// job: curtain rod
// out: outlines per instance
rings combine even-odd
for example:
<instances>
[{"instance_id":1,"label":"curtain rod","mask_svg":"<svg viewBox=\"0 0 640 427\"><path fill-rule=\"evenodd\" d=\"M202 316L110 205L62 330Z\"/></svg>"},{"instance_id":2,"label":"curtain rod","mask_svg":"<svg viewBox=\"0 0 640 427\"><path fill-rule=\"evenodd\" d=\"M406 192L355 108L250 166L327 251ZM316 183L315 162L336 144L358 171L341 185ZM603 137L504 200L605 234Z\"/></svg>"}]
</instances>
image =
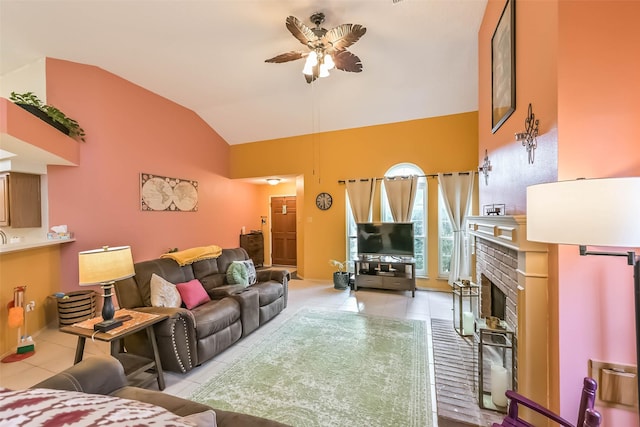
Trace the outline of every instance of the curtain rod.
<instances>
[{"instance_id":1,"label":"curtain rod","mask_svg":"<svg viewBox=\"0 0 640 427\"><path fill-rule=\"evenodd\" d=\"M417 175L417 177L431 178L435 178L438 177L438 174L426 174L424 175ZM344 184L348 181L351 182L355 182L358 180L356 179L350 179L348 180L338 180L338 184ZM467 171L463 171L465 172L457 172L458 174L463 175L467 175L471 172ZM446 173L443 173L444 176L450 176L454 174L454 172L450 172ZM378 181L382 181L385 177L376 177L375 180ZM360 181L368 181L369 178L361 178ZM475 171L474 174L475 174L479 173Z\"/></svg>"}]
</instances>

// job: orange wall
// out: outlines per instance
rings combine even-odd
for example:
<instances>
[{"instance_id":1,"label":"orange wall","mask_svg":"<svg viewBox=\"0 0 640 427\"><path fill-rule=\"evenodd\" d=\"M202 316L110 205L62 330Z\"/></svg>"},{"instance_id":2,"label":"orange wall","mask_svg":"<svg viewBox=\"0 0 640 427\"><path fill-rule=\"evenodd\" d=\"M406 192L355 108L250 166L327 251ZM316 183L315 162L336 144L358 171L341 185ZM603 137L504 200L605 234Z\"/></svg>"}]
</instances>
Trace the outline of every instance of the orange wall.
<instances>
[{"instance_id":1,"label":"orange wall","mask_svg":"<svg viewBox=\"0 0 640 427\"><path fill-rule=\"evenodd\" d=\"M45 314L51 314L51 309L54 301L48 297L59 290L60 282L60 249L57 245L15 252L0 254L0 302L0 355L15 352L18 339L17 329L11 329L7 327L8 312L7 303L14 300L14 287L26 285L25 304L34 300L36 309L26 314L27 326L20 331L22 335L27 334L32 335L57 318ZM53 306L53 314L57 316L57 307ZM70 245L70 242L59 246Z\"/></svg>"},{"instance_id":2,"label":"orange wall","mask_svg":"<svg viewBox=\"0 0 640 427\"><path fill-rule=\"evenodd\" d=\"M477 112L468 113L296 137L231 146L231 177L244 178L288 175L300 177L296 192L298 196L298 270L303 277L314 279L329 279L334 270L329 264L329 259L346 259L345 222L345 186L339 180L366 177L380 177L394 164L408 162L416 164L427 174L442 172L477 170ZM419 286L450 290L445 281L437 280L437 183L436 179L429 179L429 249L428 262L429 280L420 281ZM329 192L333 197L333 205L328 211L320 211L315 205L315 196L321 192ZM374 210L374 219L379 217L379 205Z\"/></svg>"},{"instance_id":3,"label":"orange wall","mask_svg":"<svg viewBox=\"0 0 640 427\"><path fill-rule=\"evenodd\" d=\"M559 179L581 178L640 176L640 144L638 140L640 109L640 84L638 78L640 74L640 28L637 23L640 13L640 1L599 1L581 2L559 1L558 95L559 139ZM559 249L559 279L560 389L562 413L569 415L577 413L578 396L576 390L587 369L588 360L592 359L636 365L633 294L633 270L623 259L596 256L580 257L576 247L562 245ZM603 413L606 426L639 426L637 413L627 410L599 408Z\"/></svg>"},{"instance_id":4,"label":"orange wall","mask_svg":"<svg viewBox=\"0 0 640 427\"><path fill-rule=\"evenodd\" d=\"M78 240L61 248L62 276L61 289L67 291L77 289L77 251L108 245L131 245L135 262L155 258L171 247L185 248L214 243L224 247L237 247L241 227L259 228L258 204L256 186L228 179L229 146L220 136L192 111L97 67L47 58L47 100L71 117L75 118L86 131L86 143L80 145L80 167L49 167L49 203L50 225L67 224ZM141 172L198 181L198 212L143 212L140 208L139 176Z\"/></svg>"}]
</instances>

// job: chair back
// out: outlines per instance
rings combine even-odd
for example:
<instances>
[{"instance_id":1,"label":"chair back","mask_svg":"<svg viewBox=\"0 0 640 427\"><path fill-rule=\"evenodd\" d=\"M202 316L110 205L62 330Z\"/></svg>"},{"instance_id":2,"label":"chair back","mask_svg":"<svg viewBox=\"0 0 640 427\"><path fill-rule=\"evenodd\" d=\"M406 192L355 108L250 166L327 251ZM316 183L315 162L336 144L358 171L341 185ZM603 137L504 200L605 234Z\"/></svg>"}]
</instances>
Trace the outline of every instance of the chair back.
<instances>
[{"instance_id":1,"label":"chair back","mask_svg":"<svg viewBox=\"0 0 640 427\"><path fill-rule=\"evenodd\" d=\"M524 406L549 419L564 427L599 427L602 421L600 413L593 408L595 400L595 393L597 388L597 384L595 380L585 376L583 383L580 402L578 418L578 423L574 425L548 409L529 399L511 390L506 391L506 396L510 401L507 415L500 424L494 422L493 427L534 427L533 425L524 420L519 417L518 410L519 406Z\"/></svg>"}]
</instances>

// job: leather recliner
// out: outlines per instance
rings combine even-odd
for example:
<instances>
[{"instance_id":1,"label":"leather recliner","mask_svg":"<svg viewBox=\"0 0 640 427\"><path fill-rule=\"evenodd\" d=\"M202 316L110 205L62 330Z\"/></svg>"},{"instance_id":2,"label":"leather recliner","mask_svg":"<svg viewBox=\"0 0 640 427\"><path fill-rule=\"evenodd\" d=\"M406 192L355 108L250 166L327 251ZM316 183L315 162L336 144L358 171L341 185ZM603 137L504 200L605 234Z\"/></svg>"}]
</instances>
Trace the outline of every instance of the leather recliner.
<instances>
[{"instance_id":1,"label":"leather recliner","mask_svg":"<svg viewBox=\"0 0 640 427\"><path fill-rule=\"evenodd\" d=\"M243 248L224 249L218 258L197 261L189 265L181 266L172 259L162 258L135 263L135 277L119 281L115 283L116 294L120 307L152 313L165 314L170 317L154 326L162 367L166 370L185 373L220 353L282 311L287 306L289 271L280 269L261 269L257 271L257 283L248 287L227 284L226 269L235 260L245 260L250 259ZM190 310L185 308L151 307L150 281L153 273L174 284L187 282L196 278L200 281L212 300ZM126 351L149 358L154 357L145 333L138 333L124 338Z\"/></svg>"}]
</instances>

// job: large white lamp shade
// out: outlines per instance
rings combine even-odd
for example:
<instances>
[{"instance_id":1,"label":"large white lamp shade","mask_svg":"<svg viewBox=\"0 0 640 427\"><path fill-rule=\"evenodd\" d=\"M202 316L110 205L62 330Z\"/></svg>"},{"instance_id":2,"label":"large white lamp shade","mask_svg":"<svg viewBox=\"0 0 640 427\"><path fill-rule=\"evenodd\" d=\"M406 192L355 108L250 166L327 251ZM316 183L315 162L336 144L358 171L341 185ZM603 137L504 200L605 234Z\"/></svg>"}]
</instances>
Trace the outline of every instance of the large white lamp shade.
<instances>
[{"instance_id":1,"label":"large white lamp shade","mask_svg":"<svg viewBox=\"0 0 640 427\"><path fill-rule=\"evenodd\" d=\"M640 247L640 177L623 178L583 179L534 185L527 188L527 239L533 241L564 244L623 247Z\"/></svg>"}]
</instances>

